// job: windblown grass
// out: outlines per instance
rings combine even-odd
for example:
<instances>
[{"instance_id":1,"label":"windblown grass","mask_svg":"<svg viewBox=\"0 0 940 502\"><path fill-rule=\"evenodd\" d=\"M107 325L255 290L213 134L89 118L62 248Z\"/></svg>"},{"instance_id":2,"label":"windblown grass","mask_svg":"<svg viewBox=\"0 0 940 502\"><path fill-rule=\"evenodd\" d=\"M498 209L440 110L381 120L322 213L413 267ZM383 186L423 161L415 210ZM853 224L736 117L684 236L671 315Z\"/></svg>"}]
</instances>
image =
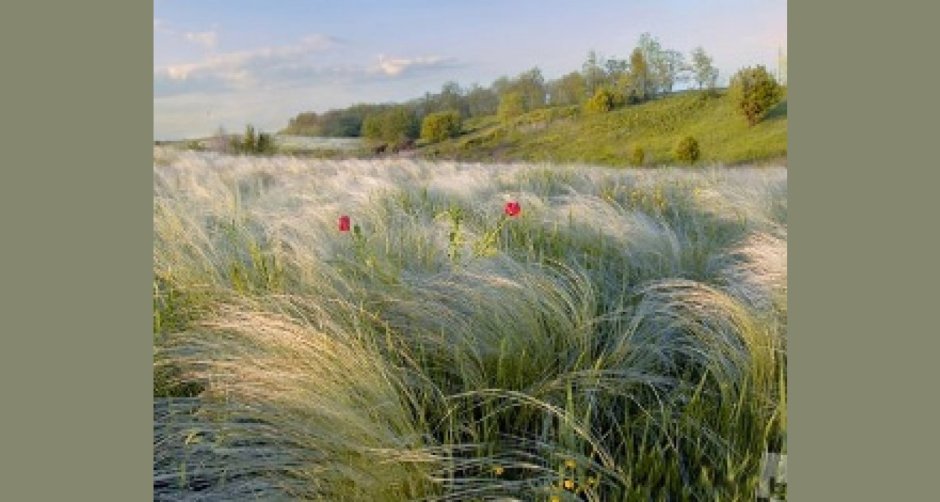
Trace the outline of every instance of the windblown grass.
<instances>
[{"instance_id":1,"label":"windblown grass","mask_svg":"<svg viewBox=\"0 0 940 502\"><path fill-rule=\"evenodd\" d=\"M765 453L786 450L786 170L776 168L636 171L532 165L490 165L404 160L304 160L282 157L250 159L156 148L154 162L155 491L157 499L470 500L752 500ZM350 215L359 232L339 233L335 222L340 214ZM523 214L508 220L501 211L506 200L519 200Z\"/></svg>"}]
</instances>

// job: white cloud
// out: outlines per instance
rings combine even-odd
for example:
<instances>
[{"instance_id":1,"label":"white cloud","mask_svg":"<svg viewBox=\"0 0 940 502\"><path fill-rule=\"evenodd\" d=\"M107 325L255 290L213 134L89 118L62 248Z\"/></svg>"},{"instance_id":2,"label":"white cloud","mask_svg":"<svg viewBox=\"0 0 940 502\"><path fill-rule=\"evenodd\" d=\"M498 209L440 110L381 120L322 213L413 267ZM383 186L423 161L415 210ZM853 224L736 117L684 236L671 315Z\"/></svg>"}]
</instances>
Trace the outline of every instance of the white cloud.
<instances>
[{"instance_id":1,"label":"white cloud","mask_svg":"<svg viewBox=\"0 0 940 502\"><path fill-rule=\"evenodd\" d=\"M154 69L154 83L155 95L160 96L197 92L246 89L263 82L272 83L301 78L324 71L316 66L309 60L312 54L326 50L336 44L332 38L321 35L313 35L304 38L292 45L273 47L267 47L246 51L212 54L199 62L170 65ZM204 43L214 42L214 36L208 36L204 33L192 36Z\"/></svg>"},{"instance_id":2,"label":"white cloud","mask_svg":"<svg viewBox=\"0 0 940 502\"><path fill-rule=\"evenodd\" d=\"M387 76L396 77L408 72L423 69L429 69L447 67L453 66L455 62L452 58L444 58L436 56L411 58L387 58L383 55L379 55L378 69Z\"/></svg>"}]
</instances>

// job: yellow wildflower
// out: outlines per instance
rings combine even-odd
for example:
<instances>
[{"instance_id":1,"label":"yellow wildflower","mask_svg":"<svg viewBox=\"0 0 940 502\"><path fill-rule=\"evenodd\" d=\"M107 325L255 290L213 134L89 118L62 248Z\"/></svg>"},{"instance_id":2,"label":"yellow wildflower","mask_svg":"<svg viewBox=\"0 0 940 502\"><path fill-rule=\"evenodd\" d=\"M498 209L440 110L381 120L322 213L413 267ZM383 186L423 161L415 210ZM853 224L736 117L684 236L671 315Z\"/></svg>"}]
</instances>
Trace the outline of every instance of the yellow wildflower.
<instances>
[{"instance_id":1,"label":"yellow wildflower","mask_svg":"<svg viewBox=\"0 0 940 502\"><path fill-rule=\"evenodd\" d=\"M573 480L569 479L565 479L563 483L563 487L567 490L569 490L573 489L575 484Z\"/></svg>"}]
</instances>

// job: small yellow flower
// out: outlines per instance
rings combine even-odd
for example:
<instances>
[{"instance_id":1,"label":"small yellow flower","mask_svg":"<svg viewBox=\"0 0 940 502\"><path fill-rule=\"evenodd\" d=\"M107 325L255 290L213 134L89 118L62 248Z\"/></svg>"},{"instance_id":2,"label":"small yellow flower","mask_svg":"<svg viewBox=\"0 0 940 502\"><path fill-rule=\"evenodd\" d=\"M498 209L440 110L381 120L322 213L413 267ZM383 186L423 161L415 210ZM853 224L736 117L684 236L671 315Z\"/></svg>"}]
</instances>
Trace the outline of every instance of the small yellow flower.
<instances>
[{"instance_id":1,"label":"small yellow flower","mask_svg":"<svg viewBox=\"0 0 940 502\"><path fill-rule=\"evenodd\" d=\"M565 479L563 483L563 487L567 490L571 490L573 489L575 484L573 480L569 479Z\"/></svg>"},{"instance_id":2,"label":"small yellow flower","mask_svg":"<svg viewBox=\"0 0 940 502\"><path fill-rule=\"evenodd\" d=\"M564 464L566 468L573 469L577 466L575 460L571 459L567 459Z\"/></svg>"},{"instance_id":3,"label":"small yellow flower","mask_svg":"<svg viewBox=\"0 0 940 502\"><path fill-rule=\"evenodd\" d=\"M554 495L550 498L550 502L560 502L560 498L558 496L554 496Z\"/></svg>"},{"instance_id":4,"label":"small yellow flower","mask_svg":"<svg viewBox=\"0 0 940 502\"><path fill-rule=\"evenodd\" d=\"M498 466L494 466L492 470L495 475L498 476L502 475L504 473L504 469L502 466L496 465Z\"/></svg>"}]
</instances>

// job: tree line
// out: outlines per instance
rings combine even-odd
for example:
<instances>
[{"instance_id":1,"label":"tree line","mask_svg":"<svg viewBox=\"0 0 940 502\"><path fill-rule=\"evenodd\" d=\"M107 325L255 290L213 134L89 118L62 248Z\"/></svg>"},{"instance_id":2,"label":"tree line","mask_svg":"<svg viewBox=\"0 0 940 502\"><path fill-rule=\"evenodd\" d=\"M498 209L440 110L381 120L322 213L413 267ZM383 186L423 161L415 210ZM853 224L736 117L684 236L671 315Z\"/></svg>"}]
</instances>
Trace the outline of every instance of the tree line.
<instances>
[{"instance_id":1,"label":"tree line","mask_svg":"<svg viewBox=\"0 0 940 502\"><path fill-rule=\"evenodd\" d=\"M547 107L580 105L588 112L606 112L619 106L641 103L672 92L679 85L688 84L699 89L715 89L719 74L711 58L701 46L690 51L688 59L682 52L663 47L659 40L648 33L643 33L628 58L603 58L595 51L590 51L580 69L568 73L554 80L547 80L537 66L512 77L501 76L486 88L476 83L465 89L454 81L446 82L438 93L427 92L424 96L399 104L360 104L319 114L312 112L300 113L289 121L285 133L335 137L363 137L385 143L401 144L421 137L429 141L438 141L459 134L461 121L468 118L495 115L504 121L534 110ZM745 113L750 123L763 112L753 99L749 110ZM748 69L748 77L741 77L743 69L731 82L754 82L757 69ZM749 84L772 96L779 96L779 91L756 84Z\"/></svg>"}]
</instances>

